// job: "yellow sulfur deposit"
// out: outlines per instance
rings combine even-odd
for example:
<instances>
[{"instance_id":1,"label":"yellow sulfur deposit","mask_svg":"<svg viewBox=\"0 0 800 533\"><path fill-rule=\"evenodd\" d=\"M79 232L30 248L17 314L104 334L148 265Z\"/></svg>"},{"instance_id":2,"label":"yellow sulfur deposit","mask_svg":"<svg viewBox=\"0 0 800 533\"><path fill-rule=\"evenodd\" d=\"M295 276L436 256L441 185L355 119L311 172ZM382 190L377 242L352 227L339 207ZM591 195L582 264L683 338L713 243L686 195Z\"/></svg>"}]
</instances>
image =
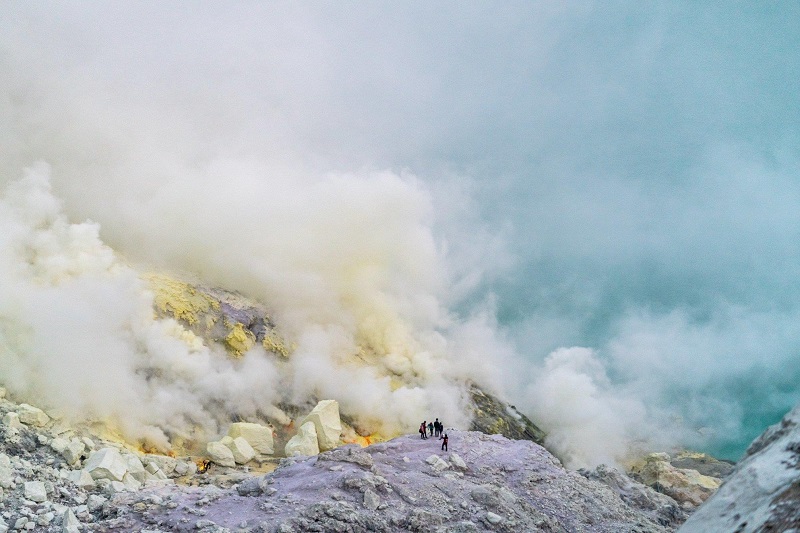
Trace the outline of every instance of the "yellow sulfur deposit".
<instances>
[{"instance_id":1,"label":"yellow sulfur deposit","mask_svg":"<svg viewBox=\"0 0 800 533\"><path fill-rule=\"evenodd\" d=\"M146 277L155 295L154 302L156 309L162 313L183 321L192 326L197 325L202 317L212 310L219 310L219 302L199 291L189 284L163 275L152 274ZM213 318L207 315L205 325L208 330L213 324ZM207 323L210 318L211 322Z\"/></svg>"},{"instance_id":2,"label":"yellow sulfur deposit","mask_svg":"<svg viewBox=\"0 0 800 533\"><path fill-rule=\"evenodd\" d=\"M230 332L224 339L225 345L229 352L235 357L240 357L254 346L256 341L255 336L240 323L235 323Z\"/></svg>"},{"instance_id":3,"label":"yellow sulfur deposit","mask_svg":"<svg viewBox=\"0 0 800 533\"><path fill-rule=\"evenodd\" d=\"M281 338L274 334L267 334L264 338L262 342L263 347L268 351L278 354L285 358L289 358L290 349L286 346L284 341Z\"/></svg>"}]
</instances>

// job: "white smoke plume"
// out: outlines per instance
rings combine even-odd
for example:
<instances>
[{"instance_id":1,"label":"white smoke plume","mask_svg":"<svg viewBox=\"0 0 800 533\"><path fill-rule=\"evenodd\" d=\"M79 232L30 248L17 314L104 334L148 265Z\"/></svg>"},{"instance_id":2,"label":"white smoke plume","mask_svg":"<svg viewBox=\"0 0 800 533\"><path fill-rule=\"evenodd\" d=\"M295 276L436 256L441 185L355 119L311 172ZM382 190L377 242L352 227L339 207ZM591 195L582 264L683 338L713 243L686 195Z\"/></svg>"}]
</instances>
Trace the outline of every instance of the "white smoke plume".
<instances>
[{"instance_id":1,"label":"white smoke plume","mask_svg":"<svg viewBox=\"0 0 800 533\"><path fill-rule=\"evenodd\" d=\"M433 415L463 425L462 397L452 380L472 377L515 402L550 432L550 444L573 465L617 460L644 441L660 445L710 442L734 460L746 443L797 401L799 329L797 297L798 161L798 44L796 7L747 11L689 2L656 9L636 5L530 2L485 6L333 5L227 3L194 6L144 1L129 6L9 3L0 7L0 181L2 185L1 378L17 394L88 417L113 418L130 433L158 441L200 426L213 433L232 411L255 414L287 396L332 395L371 424L390 418L398 429ZM265 303L296 349L291 367L278 369L256 350L237 362L220 357L170 321L156 321L140 274L150 270L191 273L210 285L236 290ZM357 355L377 364L372 368L348 363Z\"/></svg>"}]
</instances>

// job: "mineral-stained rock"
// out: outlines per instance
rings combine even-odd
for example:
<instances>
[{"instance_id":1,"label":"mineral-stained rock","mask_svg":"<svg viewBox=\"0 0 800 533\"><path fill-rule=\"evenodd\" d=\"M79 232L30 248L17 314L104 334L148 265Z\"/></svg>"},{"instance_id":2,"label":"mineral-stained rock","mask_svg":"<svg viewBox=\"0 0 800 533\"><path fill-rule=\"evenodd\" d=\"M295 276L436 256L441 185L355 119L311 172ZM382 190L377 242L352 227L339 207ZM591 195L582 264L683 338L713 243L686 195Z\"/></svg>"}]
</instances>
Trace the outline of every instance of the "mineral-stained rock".
<instances>
[{"instance_id":1,"label":"mineral-stained rock","mask_svg":"<svg viewBox=\"0 0 800 533\"><path fill-rule=\"evenodd\" d=\"M39 427L45 426L50 421L50 417L42 410L36 407L23 403L18 406L17 411L20 421L24 424Z\"/></svg>"},{"instance_id":2,"label":"mineral-stained rock","mask_svg":"<svg viewBox=\"0 0 800 533\"><path fill-rule=\"evenodd\" d=\"M273 432L272 428L258 424L243 422L239 422L231 424L227 435L233 438L240 437L244 438L253 449L262 454L270 455L274 453Z\"/></svg>"},{"instance_id":3,"label":"mineral-stained rock","mask_svg":"<svg viewBox=\"0 0 800 533\"><path fill-rule=\"evenodd\" d=\"M703 503L720 485L721 479L705 476L694 470L675 468L670 462L670 456L665 453L653 453L646 456L643 461L632 466L631 471L636 479L648 486L671 497L679 503L695 507Z\"/></svg>"},{"instance_id":4,"label":"mineral-stained rock","mask_svg":"<svg viewBox=\"0 0 800 533\"><path fill-rule=\"evenodd\" d=\"M315 424L311 421L301 424L298 434L291 438L285 447L285 455L289 457L301 455L304 456L316 455L320 453L318 442L318 437Z\"/></svg>"},{"instance_id":5,"label":"mineral-stained rock","mask_svg":"<svg viewBox=\"0 0 800 533\"><path fill-rule=\"evenodd\" d=\"M687 451L681 451L670 459L671 465L677 468L694 470L703 475L719 479L725 478L734 469L734 463L717 459L709 455L702 453Z\"/></svg>"},{"instance_id":6,"label":"mineral-stained rock","mask_svg":"<svg viewBox=\"0 0 800 533\"><path fill-rule=\"evenodd\" d=\"M338 402L334 400L321 400L305 418L301 423L301 426L311 421L315 426L320 451L326 451L332 449L338 445L341 437L342 429Z\"/></svg>"},{"instance_id":7,"label":"mineral-stained rock","mask_svg":"<svg viewBox=\"0 0 800 533\"><path fill-rule=\"evenodd\" d=\"M206 449L209 459L220 466L233 467L236 465L233 453L228 446L219 441L212 441L207 444Z\"/></svg>"},{"instance_id":8,"label":"mineral-stained rock","mask_svg":"<svg viewBox=\"0 0 800 533\"><path fill-rule=\"evenodd\" d=\"M504 402L482 389L477 384L471 383L469 389L473 418L470 429L474 431L478 431L489 434L502 434L508 438L522 440L529 440L543 445L546 434L528 418L517 410L514 406Z\"/></svg>"},{"instance_id":9,"label":"mineral-stained rock","mask_svg":"<svg viewBox=\"0 0 800 533\"><path fill-rule=\"evenodd\" d=\"M228 437L222 441L232 452L234 460L237 464L244 464L252 460L256 454L254 450L243 437L232 438Z\"/></svg>"},{"instance_id":10,"label":"mineral-stained rock","mask_svg":"<svg viewBox=\"0 0 800 533\"><path fill-rule=\"evenodd\" d=\"M108 447L99 450L92 453L84 464L84 468L95 480L104 479L121 482L127 471L127 464L125 460L117 449Z\"/></svg>"}]
</instances>

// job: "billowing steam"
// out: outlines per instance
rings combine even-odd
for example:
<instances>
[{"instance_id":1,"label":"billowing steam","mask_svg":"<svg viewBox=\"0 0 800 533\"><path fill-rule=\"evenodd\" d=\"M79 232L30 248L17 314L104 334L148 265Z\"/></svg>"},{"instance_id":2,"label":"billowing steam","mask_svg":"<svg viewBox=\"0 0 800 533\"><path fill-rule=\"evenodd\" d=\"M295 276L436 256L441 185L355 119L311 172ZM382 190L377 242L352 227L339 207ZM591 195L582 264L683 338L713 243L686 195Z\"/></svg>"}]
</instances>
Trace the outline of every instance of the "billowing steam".
<instances>
[{"instance_id":1,"label":"billowing steam","mask_svg":"<svg viewBox=\"0 0 800 533\"><path fill-rule=\"evenodd\" d=\"M112 421L130 436L165 445L166 435L218 431L233 411L244 416L270 412L283 399L333 396L371 428L411 431L421 419L436 415L453 425L467 424L459 380L472 378L510 400L550 431L549 445L573 466L620 460L632 447L702 445L735 459L749 440L798 401L800 338L798 132L800 39L791 6L749 13L693 3L666 8L537 2L490 6L322 6L236 3L200 6L139 2L135 6L10 3L0 8L0 380L16 394L80 417ZM156 319L143 275L152 270L184 273L262 301L296 349L285 366L255 349L237 361L215 352L173 321Z\"/></svg>"}]
</instances>

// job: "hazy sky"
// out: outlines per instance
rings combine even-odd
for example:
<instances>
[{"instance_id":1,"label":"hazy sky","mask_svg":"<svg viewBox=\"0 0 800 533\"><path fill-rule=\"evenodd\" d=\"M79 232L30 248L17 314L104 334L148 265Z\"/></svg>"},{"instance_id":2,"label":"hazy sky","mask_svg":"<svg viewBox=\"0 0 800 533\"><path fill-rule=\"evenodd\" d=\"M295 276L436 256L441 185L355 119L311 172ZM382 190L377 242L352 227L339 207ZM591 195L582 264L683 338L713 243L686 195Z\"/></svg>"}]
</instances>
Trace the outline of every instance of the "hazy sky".
<instances>
[{"instance_id":1,"label":"hazy sky","mask_svg":"<svg viewBox=\"0 0 800 533\"><path fill-rule=\"evenodd\" d=\"M268 212L270 184L251 196L247 183L276 181L301 189L326 174L349 175L388 170L416 182L431 197L430 224L453 281L449 308L466 316L489 301L497 315L499 335L510 339L534 382L548 354L561 347L590 347L601 368L589 373L600 381L594 398L630 398L711 434L711 447L734 458L753 437L800 399L800 4L792 2L343 2L327 3L265 2L9 3L0 8L0 166L3 182L18 177L24 167L42 159L52 166L53 185L71 218L97 220L103 240L135 260L183 266L174 241L157 235L185 223L203 224L189 214L192 207L225 213L259 202ZM214 218L216 225L252 239L256 214ZM196 237L175 231L194 246Z\"/></svg>"}]
</instances>

